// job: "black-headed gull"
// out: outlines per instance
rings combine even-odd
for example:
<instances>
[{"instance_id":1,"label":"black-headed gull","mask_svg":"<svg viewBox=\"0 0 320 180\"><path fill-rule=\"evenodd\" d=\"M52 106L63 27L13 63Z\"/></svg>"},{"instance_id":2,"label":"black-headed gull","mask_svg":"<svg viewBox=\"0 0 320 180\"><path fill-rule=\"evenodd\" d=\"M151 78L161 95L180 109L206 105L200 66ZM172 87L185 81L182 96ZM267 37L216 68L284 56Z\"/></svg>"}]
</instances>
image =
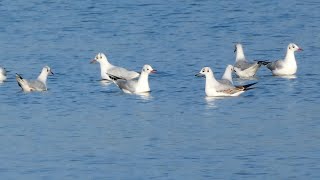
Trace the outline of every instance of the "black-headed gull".
<instances>
[{"instance_id":1,"label":"black-headed gull","mask_svg":"<svg viewBox=\"0 0 320 180\"><path fill-rule=\"evenodd\" d=\"M26 92L35 91L46 91L47 89L46 82L48 74L49 75L53 75L53 73L50 68L49 66L44 66L40 74L36 80L30 80L30 81L23 78L18 74L16 74L16 79L18 83L18 84L22 89L22 90Z\"/></svg>"},{"instance_id":2,"label":"black-headed gull","mask_svg":"<svg viewBox=\"0 0 320 180\"><path fill-rule=\"evenodd\" d=\"M124 68L112 65L107 59L106 55L102 53L98 53L95 57L90 63L94 63L98 62L100 63L101 75L102 80L105 80L112 81L109 76L108 74L124 79L128 80L136 78L139 76L139 73L138 73L134 71L130 71Z\"/></svg>"},{"instance_id":3,"label":"black-headed gull","mask_svg":"<svg viewBox=\"0 0 320 180\"><path fill-rule=\"evenodd\" d=\"M234 66L234 70L237 75L241 78L249 78L255 76L262 63L258 62L248 62L245 57L243 49L242 44L238 43L235 45L235 49L234 51L236 54L236 58Z\"/></svg>"},{"instance_id":4,"label":"black-headed gull","mask_svg":"<svg viewBox=\"0 0 320 180\"><path fill-rule=\"evenodd\" d=\"M249 87L257 83L253 83L242 86L234 86L227 83L223 83L216 80L214 76L213 72L210 67L205 67L201 69L201 71L195 76L201 77L205 76L206 81L205 84L205 92L207 96L237 96L248 90L252 89L254 89Z\"/></svg>"},{"instance_id":5,"label":"black-headed gull","mask_svg":"<svg viewBox=\"0 0 320 180\"><path fill-rule=\"evenodd\" d=\"M149 65L144 65L142 69L141 74L138 79L127 80L120 77L119 77L112 75L109 74L110 77L116 85L126 93L137 93L135 94L150 92L150 89L148 79L150 73L155 73L156 71Z\"/></svg>"},{"instance_id":6,"label":"black-headed gull","mask_svg":"<svg viewBox=\"0 0 320 180\"><path fill-rule=\"evenodd\" d=\"M221 79L222 80L217 80L220 82L227 84L233 85L232 74L233 70L233 66L231 65L227 65L227 66L223 75Z\"/></svg>"},{"instance_id":7,"label":"black-headed gull","mask_svg":"<svg viewBox=\"0 0 320 180\"><path fill-rule=\"evenodd\" d=\"M6 73L7 73L5 68L1 67L0 68L0 83L1 83L7 79Z\"/></svg>"},{"instance_id":8,"label":"black-headed gull","mask_svg":"<svg viewBox=\"0 0 320 180\"><path fill-rule=\"evenodd\" d=\"M287 51L284 60L279 60L272 62L263 61L259 61L259 63L261 63L266 66L269 70L271 70L273 75L280 76L293 75L296 73L297 69L297 65L294 52L295 53L297 51L302 51L302 49L295 44L294 43L290 43L287 47Z\"/></svg>"}]
</instances>

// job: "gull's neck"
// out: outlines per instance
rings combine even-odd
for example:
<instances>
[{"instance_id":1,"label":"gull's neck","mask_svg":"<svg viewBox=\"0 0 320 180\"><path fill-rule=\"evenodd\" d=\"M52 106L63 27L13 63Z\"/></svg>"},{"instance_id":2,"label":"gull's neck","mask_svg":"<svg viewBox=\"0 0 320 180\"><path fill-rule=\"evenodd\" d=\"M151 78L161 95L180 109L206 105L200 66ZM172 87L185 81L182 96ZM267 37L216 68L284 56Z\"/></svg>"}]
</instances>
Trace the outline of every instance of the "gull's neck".
<instances>
[{"instance_id":1,"label":"gull's neck","mask_svg":"<svg viewBox=\"0 0 320 180\"><path fill-rule=\"evenodd\" d=\"M212 72L208 74L206 74L206 83L205 87L206 91L210 89L216 89L215 87L217 86L219 82L216 80Z\"/></svg>"},{"instance_id":2,"label":"gull's neck","mask_svg":"<svg viewBox=\"0 0 320 180\"><path fill-rule=\"evenodd\" d=\"M243 50L243 48L241 47L237 47L236 54L236 63L238 61L245 60L245 56Z\"/></svg>"},{"instance_id":3,"label":"gull's neck","mask_svg":"<svg viewBox=\"0 0 320 180\"><path fill-rule=\"evenodd\" d=\"M296 63L296 61L294 51L288 49L284 60L286 63Z\"/></svg>"},{"instance_id":4,"label":"gull's neck","mask_svg":"<svg viewBox=\"0 0 320 180\"><path fill-rule=\"evenodd\" d=\"M48 74L47 72L43 70L40 74L37 79L38 80L45 84L46 84L46 82Z\"/></svg>"},{"instance_id":5,"label":"gull's neck","mask_svg":"<svg viewBox=\"0 0 320 180\"><path fill-rule=\"evenodd\" d=\"M150 74L146 72L142 72L138 80L138 83L136 91L139 92L149 92L150 90L148 79L149 75Z\"/></svg>"},{"instance_id":6,"label":"gull's neck","mask_svg":"<svg viewBox=\"0 0 320 180\"><path fill-rule=\"evenodd\" d=\"M113 67L113 65L109 63L110 62L106 59L102 60L99 62L100 66L101 73L101 77L104 79L108 76L106 75L108 70Z\"/></svg>"},{"instance_id":7,"label":"gull's neck","mask_svg":"<svg viewBox=\"0 0 320 180\"><path fill-rule=\"evenodd\" d=\"M107 58L104 59L99 62L100 63L100 67L109 68L113 66L114 65L110 64L108 60L107 59Z\"/></svg>"},{"instance_id":8,"label":"gull's neck","mask_svg":"<svg viewBox=\"0 0 320 180\"><path fill-rule=\"evenodd\" d=\"M231 68L227 67L222 77L222 79L229 80L232 84L232 75Z\"/></svg>"}]
</instances>

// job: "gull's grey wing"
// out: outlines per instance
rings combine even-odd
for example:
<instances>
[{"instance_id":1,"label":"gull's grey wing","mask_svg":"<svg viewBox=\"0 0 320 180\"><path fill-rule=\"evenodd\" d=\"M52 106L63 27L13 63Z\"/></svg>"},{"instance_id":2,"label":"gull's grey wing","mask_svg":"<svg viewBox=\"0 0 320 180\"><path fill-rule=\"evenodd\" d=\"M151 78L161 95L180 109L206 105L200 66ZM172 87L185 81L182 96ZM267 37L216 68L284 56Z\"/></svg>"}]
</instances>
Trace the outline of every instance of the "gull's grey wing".
<instances>
[{"instance_id":1,"label":"gull's grey wing","mask_svg":"<svg viewBox=\"0 0 320 180\"><path fill-rule=\"evenodd\" d=\"M134 71L130 71L124 68L115 66L113 67L112 68L108 70L108 74L110 74L117 77L128 80L135 78L139 76L139 73L138 73Z\"/></svg>"},{"instance_id":2,"label":"gull's grey wing","mask_svg":"<svg viewBox=\"0 0 320 180\"><path fill-rule=\"evenodd\" d=\"M232 94L236 93L240 91L246 91L252 89L254 89L250 87L258 82L254 82L256 83L252 83L241 86L235 86L228 88L221 90L217 91L219 92L223 92L228 94Z\"/></svg>"},{"instance_id":3,"label":"gull's grey wing","mask_svg":"<svg viewBox=\"0 0 320 180\"><path fill-rule=\"evenodd\" d=\"M259 63L255 62L251 62L243 61L239 61L233 66L239 68L240 68L241 72L242 71L256 65L257 64Z\"/></svg>"},{"instance_id":4,"label":"gull's grey wing","mask_svg":"<svg viewBox=\"0 0 320 180\"><path fill-rule=\"evenodd\" d=\"M219 91L217 92L221 92L232 95L233 94L234 94L240 91L244 91L243 90L238 88L235 88L231 89L227 89Z\"/></svg>"},{"instance_id":5,"label":"gull's grey wing","mask_svg":"<svg viewBox=\"0 0 320 180\"><path fill-rule=\"evenodd\" d=\"M28 83L29 87L36 91L46 91L47 89L46 84L43 83L43 82L36 80L30 80L32 81L28 81Z\"/></svg>"},{"instance_id":6,"label":"gull's grey wing","mask_svg":"<svg viewBox=\"0 0 320 180\"><path fill-rule=\"evenodd\" d=\"M229 81L229 83L225 83L222 81L217 81L220 83L216 86L215 87L215 88L217 92L222 91L229 89L233 89L236 87L234 86L232 84L231 85Z\"/></svg>"},{"instance_id":7,"label":"gull's grey wing","mask_svg":"<svg viewBox=\"0 0 320 180\"><path fill-rule=\"evenodd\" d=\"M266 65L266 67L272 71L276 69L281 69L283 66L283 61L281 60L276 60L278 61L271 62Z\"/></svg>"},{"instance_id":8,"label":"gull's grey wing","mask_svg":"<svg viewBox=\"0 0 320 180\"><path fill-rule=\"evenodd\" d=\"M115 82L119 88L125 91L128 91L133 93L134 91L135 93L135 87L136 87L138 82L135 80L129 80L119 79L115 81Z\"/></svg>"}]
</instances>

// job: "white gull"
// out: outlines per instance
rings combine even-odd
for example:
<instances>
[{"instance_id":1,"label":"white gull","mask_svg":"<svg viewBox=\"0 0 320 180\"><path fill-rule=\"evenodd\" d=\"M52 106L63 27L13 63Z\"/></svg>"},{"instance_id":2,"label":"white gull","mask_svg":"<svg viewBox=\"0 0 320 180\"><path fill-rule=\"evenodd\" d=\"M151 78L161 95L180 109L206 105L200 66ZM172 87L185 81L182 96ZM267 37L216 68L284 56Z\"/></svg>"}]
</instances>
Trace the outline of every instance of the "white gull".
<instances>
[{"instance_id":1,"label":"white gull","mask_svg":"<svg viewBox=\"0 0 320 180\"><path fill-rule=\"evenodd\" d=\"M210 67L205 67L201 69L201 71L195 76L201 77L205 76L206 81L205 84L205 92L207 96L214 96L212 97L219 96L237 96L248 90L252 89L254 89L249 87L257 83L253 83L242 86L234 86L227 83L220 82L215 79L213 72Z\"/></svg>"},{"instance_id":2,"label":"white gull","mask_svg":"<svg viewBox=\"0 0 320 180\"><path fill-rule=\"evenodd\" d=\"M126 93L137 93L135 94L150 92L150 89L148 79L150 73L155 73L156 71L149 65L144 65L142 69L141 74L138 79L127 80L120 77L119 77L109 74L110 77L116 85Z\"/></svg>"},{"instance_id":3,"label":"white gull","mask_svg":"<svg viewBox=\"0 0 320 180\"><path fill-rule=\"evenodd\" d=\"M242 44L238 43L235 45L235 49L234 52L236 52L236 58L234 66L234 70L237 75L241 78L249 78L255 76L255 75L262 64L259 62L248 62L246 58L245 57L243 49Z\"/></svg>"},{"instance_id":4,"label":"white gull","mask_svg":"<svg viewBox=\"0 0 320 180\"><path fill-rule=\"evenodd\" d=\"M124 79L128 80L136 78L139 76L139 73L138 73L134 71L130 71L124 68L112 65L108 60L105 54L101 53L98 53L95 57L90 63L94 63L99 62L100 64L101 76L102 80L105 80L112 81L109 76L108 74Z\"/></svg>"},{"instance_id":5,"label":"white gull","mask_svg":"<svg viewBox=\"0 0 320 180\"><path fill-rule=\"evenodd\" d=\"M40 74L36 80L27 80L23 78L22 77L21 75L17 74L16 75L16 79L18 83L18 84L22 89L22 90L26 92L35 91L46 91L47 89L46 81L48 75L53 75L53 73L50 68L49 66L44 66Z\"/></svg>"},{"instance_id":6,"label":"white gull","mask_svg":"<svg viewBox=\"0 0 320 180\"><path fill-rule=\"evenodd\" d=\"M287 47L287 51L284 60L277 60L273 62L263 61L259 61L259 63L261 63L266 66L270 71L271 69L272 74L277 76L281 76L294 75L297 71L297 64L294 53L297 51L302 51L302 49L300 47L293 43L290 43Z\"/></svg>"}]
</instances>

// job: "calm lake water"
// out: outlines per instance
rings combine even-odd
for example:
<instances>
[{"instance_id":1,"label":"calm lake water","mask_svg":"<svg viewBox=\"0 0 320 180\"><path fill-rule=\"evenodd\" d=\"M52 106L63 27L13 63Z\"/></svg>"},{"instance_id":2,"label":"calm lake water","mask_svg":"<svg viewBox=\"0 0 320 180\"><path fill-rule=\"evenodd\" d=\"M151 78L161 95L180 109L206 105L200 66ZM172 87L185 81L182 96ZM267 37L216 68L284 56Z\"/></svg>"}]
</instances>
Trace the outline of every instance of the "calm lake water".
<instances>
[{"instance_id":1,"label":"calm lake water","mask_svg":"<svg viewBox=\"0 0 320 180\"><path fill-rule=\"evenodd\" d=\"M239 1L173 1L153 2L145 0L132 1L50 1L40 2L35 0L25 1L0 1L0 43L1 65L9 71L7 81L0 85L0 161L0 179L209 179L320 179L320 117L319 96L320 3L316 1L255 1L236 3ZM258 59L274 60L284 57L287 45L292 41L305 50L296 54L299 69L295 78L274 77L266 68L261 68L256 79L246 80L235 79L236 85L257 82L254 89L234 98L213 99L204 97L204 79L193 77L204 66L210 66L219 78L228 64L234 64L234 42L243 42L246 57L251 60ZM150 64L159 72L150 76L151 93L148 97L122 93L115 85L100 83L100 66L88 63L99 52L106 53L111 63L140 71L144 64ZM15 80L15 73L20 73L27 79L36 78L44 65L50 65L55 75L48 78L49 91L42 93L22 93Z\"/></svg>"}]
</instances>

